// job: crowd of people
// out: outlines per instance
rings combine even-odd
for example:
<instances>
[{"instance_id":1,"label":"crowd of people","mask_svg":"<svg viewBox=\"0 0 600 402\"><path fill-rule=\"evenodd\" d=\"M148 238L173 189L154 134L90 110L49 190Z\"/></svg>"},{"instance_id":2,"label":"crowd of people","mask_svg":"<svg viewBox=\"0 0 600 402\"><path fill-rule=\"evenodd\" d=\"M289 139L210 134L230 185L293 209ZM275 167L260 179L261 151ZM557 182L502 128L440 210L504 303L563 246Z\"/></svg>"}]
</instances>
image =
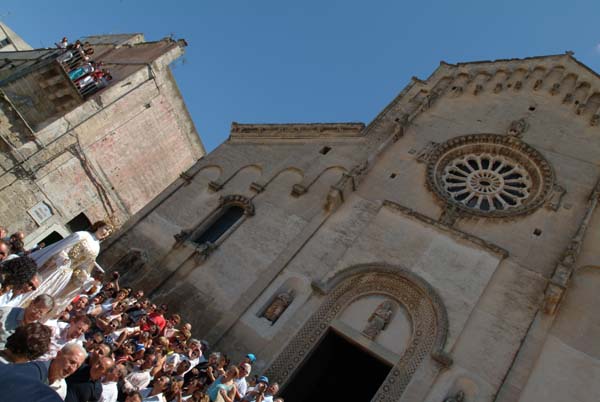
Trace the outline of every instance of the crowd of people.
<instances>
[{"instance_id":1,"label":"crowd of people","mask_svg":"<svg viewBox=\"0 0 600 402\"><path fill-rule=\"evenodd\" d=\"M284 402L278 395L279 385L264 376L250 375L256 358L251 352L238 362L231 362L226 354L209 350L209 343L192 337L192 326L165 304L156 305L145 296L142 290L123 286L118 272L106 274L95 261L100 251L100 242L112 233L111 224L99 220L87 231L76 232L64 239L48 246L40 244L27 251L24 246L25 233L17 232L10 236L4 228L0 227L0 386L3 401L136 402L235 402Z\"/></svg>"},{"instance_id":2,"label":"crowd of people","mask_svg":"<svg viewBox=\"0 0 600 402\"><path fill-rule=\"evenodd\" d=\"M104 68L102 62L97 62L91 59L95 51L88 42L83 43L78 40L71 45L65 37L57 44L57 48L62 49L63 53L59 55L57 59L63 66L67 72L69 77L73 82L84 97L90 95L107 86L112 79L112 75L108 69Z\"/></svg>"}]
</instances>

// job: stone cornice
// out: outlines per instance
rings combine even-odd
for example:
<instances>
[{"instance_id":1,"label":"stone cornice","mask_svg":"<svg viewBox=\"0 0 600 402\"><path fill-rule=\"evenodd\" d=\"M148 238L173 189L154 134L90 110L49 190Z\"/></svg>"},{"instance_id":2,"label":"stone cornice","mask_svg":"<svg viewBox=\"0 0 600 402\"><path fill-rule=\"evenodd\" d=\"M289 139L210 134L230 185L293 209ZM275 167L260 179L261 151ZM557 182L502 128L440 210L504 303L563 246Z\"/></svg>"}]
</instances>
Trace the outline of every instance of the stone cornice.
<instances>
[{"instance_id":1,"label":"stone cornice","mask_svg":"<svg viewBox=\"0 0 600 402\"><path fill-rule=\"evenodd\" d=\"M287 124L241 124L234 121L231 125L230 139L297 139L320 138L337 138L362 137L365 124L353 122L347 123L309 123Z\"/></svg>"}]
</instances>

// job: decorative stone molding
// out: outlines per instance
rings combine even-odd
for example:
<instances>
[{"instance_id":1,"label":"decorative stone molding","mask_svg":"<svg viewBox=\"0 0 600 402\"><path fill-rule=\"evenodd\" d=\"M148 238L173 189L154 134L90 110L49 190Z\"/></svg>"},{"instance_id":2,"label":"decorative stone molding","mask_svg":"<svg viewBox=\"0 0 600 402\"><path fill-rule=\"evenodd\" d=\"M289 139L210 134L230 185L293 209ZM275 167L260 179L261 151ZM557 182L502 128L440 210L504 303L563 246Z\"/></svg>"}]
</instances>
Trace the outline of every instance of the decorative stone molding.
<instances>
[{"instance_id":1,"label":"decorative stone molding","mask_svg":"<svg viewBox=\"0 0 600 402\"><path fill-rule=\"evenodd\" d=\"M175 243L174 248L176 248L182 245L187 238L191 235L192 231L193 230L183 229L178 233L174 235Z\"/></svg>"},{"instance_id":2,"label":"decorative stone molding","mask_svg":"<svg viewBox=\"0 0 600 402\"><path fill-rule=\"evenodd\" d=\"M350 304L361 297L371 294L385 295L399 304L408 312L412 325L412 333L410 342L399 361L395 364L372 400L380 402L398 401L420 364L434 353L440 353L444 348L448 332L448 319L444 305L437 293L426 281L410 271L384 264L375 263L355 266L347 269L336 275L327 282L313 285L325 292L325 298L321 305L273 362L264 375L284 385L288 381L327 332L333 320Z\"/></svg>"},{"instance_id":3,"label":"decorative stone molding","mask_svg":"<svg viewBox=\"0 0 600 402\"><path fill-rule=\"evenodd\" d=\"M214 191L212 192L217 192L221 190L225 184L214 181L210 181L208 184L209 190Z\"/></svg>"},{"instance_id":4,"label":"decorative stone molding","mask_svg":"<svg viewBox=\"0 0 600 402\"><path fill-rule=\"evenodd\" d=\"M459 208L455 205L451 203L446 203L444 208L440 216L439 220L440 224L445 225L449 227L453 227L458 218L460 218L460 212Z\"/></svg>"},{"instance_id":5,"label":"decorative stone molding","mask_svg":"<svg viewBox=\"0 0 600 402\"><path fill-rule=\"evenodd\" d=\"M554 211L558 211L562 204L562 201L566 193L566 189L558 184L555 184L546 204L546 207Z\"/></svg>"},{"instance_id":6,"label":"decorative stone molding","mask_svg":"<svg viewBox=\"0 0 600 402\"><path fill-rule=\"evenodd\" d=\"M455 394L451 395L449 395L445 398L444 398L443 402L463 402L465 397L465 393L463 391L459 391Z\"/></svg>"},{"instance_id":7,"label":"decorative stone molding","mask_svg":"<svg viewBox=\"0 0 600 402\"><path fill-rule=\"evenodd\" d=\"M576 232L555 268L554 272L545 291L543 311L547 314L555 314L566 290L569 284L575 265L577 259L580 253L584 238L592 218L592 216L600 201L600 180L598 180L588 200L586 211Z\"/></svg>"},{"instance_id":8,"label":"decorative stone molding","mask_svg":"<svg viewBox=\"0 0 600 402\"><path fill-rule=\"evenodd\" d=\"M261 184L256 182L252 182L250 185L250 190L255 191L253 192L259 193L263 192L265 190L265 186Z\"/></svg>"},{"instance_id":9,"label":"decorative stone molding","mask_svg":"<svg viewBox=\"0 0 600 402\"><path fill-rule=\"evenodd\" d=\"M462 213L488 217L510 217L532 212L545 202L554 185L554 174L550 165L540 153L525 143L514 137L489 134L480 134L456 137L438 146L430 155L427 170L427 182L429 189L437 195L442 202L454 204Z\"/></svg>"},{"instance_id":10,"label":"decorative stone molding","mask_svg":"<svg viewBox=\"0 0 600 402\"><path fill-rule=\"evenodd\" d=\"M356 191L360 182L368 170L369 164L367 159L361 163L356 165L348 172L344 172L338 182L331 186L330 190L327 195L324 207L326 211L331 212L345 201L345 194Z\"/></svg>"},{"instance_id":11,"label":"decorative stone molding","mask_svg":"<svg viewBox=\"0 0 600 402\"><path fill-rule=\"evenodd\" d=\"M186 185L190 184L193 178L194 177L187 172L183 172L180 174L180 178L184 180L185 184Z\"/></svg>"},{"instance_id":12,"label":"decorative stone molding","mask_svg":"<svg viewBox=\"0 0 600 402\"><path fill-rule=\"evenodd\" d=\"M431 141L430 141L417 153L416 158L417 162L424 163L428 163L429 159L431 155L435 150L439 143Z\"/></svg>"},{"instance_id":13,"label":"decorative stone molding","mask_svg":"<svg viewBox=\"0 0 600 402\"><path fill-rule=\"evenodd\" d=\"M291 195L295 197L299 197L304 194L308 191L307 187L301 184L294 184L292 187Z\"/></svg>"},{"instance_id":14,"label":"decorative stone molding","mask_svg":"<svg viewBox=\"0 0 600 402\"><path fill-rule=\"evenodd\" d=\"M230 138L235 139L261 138L262 139L297 139L314 138L361 137L365 127L365 123L319 123L297 124L241 124L234 122L231 124Z\"/></svg>"},{"instance_id":15,"label":"decorative stone molding","mask_svg":"<svg viewBox=\"0 0 600 402\"><path fill-rule=\"evenodd\" d=\"M334 210L341 205L344 201L343 191L335 186L331 186L330 190L327 195L326 202L324 207L326 211L330 212Z\"/></svg>"},{"instance_id":16,"label":"decorative stone molding","mask_svg":"<svg viewBox=\"0 0 600 402\"><path fill-rule=\"evenodd\" d=\"M230 205L230 204L239 206L244 209L245 215L249 216L253 216L255 213L255 209L251 199L247 197L240 195L226 195L228 196L223 196L219 198L219 207L222 207L226 205Z\"/></svg>"},{"instance_id":17,"label":"decorative stone molding","mask_svg":"<svg viewBox=\"0 0 600 402\"><path fill-rule=\"evenodd\" d=\"M195 249L193 255L195 262L199 265L206 261L210 255L217 247L215 244L208 242L198 245Z\"/></svg>"}]
</instances>

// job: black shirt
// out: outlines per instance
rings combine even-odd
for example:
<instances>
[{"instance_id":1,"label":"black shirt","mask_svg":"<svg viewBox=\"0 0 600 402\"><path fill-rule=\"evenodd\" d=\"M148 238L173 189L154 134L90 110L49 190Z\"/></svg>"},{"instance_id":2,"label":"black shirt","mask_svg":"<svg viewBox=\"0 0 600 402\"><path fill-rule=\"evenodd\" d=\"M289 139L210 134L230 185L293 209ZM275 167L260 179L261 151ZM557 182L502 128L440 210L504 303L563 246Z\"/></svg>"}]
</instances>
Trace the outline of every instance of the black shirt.
<instances>
[{"instance_id":1,"label":"black shirt","mask_svg":"<svg viewBox=\"0 0 600 402\"><path fill-rule=\"evenodd\" d=\"M67 394L64 402L96 402L101 397L102 391L102 386L100 380L93 381L90 377L90 366L86 364L83 366L70 376L66 378L67 386Z\"/></svg>"}]
</instances>

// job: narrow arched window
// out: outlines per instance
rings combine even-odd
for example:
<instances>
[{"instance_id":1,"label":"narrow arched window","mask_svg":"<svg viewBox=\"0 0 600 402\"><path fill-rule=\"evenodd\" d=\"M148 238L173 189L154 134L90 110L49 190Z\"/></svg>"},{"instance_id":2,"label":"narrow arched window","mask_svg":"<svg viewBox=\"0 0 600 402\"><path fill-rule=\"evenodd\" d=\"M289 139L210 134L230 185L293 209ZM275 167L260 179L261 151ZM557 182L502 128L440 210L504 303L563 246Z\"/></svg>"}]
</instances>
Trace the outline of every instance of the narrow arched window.
<instances>
[{"instance_id":1,"label":"narrow arched window","mask_svg":"<svg viewBox=\"0 0 600 402\"><path fill-rule=\"evenodd\" d=\"M223 242L249 217L254 215L254 206L250 198L240 195L229 195L220 197L218 207L206 217L193 229L183 230L178 234L174 236L176 240L174 247L178 247L183 244L187 244L201 249L205 252L216 249Z\"/></svg>"},{"instance_id":2,"label":"narrow arched window","mask_svg":"<svg viewBox=\"0 0 600 402\"><path fill-rule=\"evenodd\" d=\"M228 205L223 208L220 216L205 229L195 236L192 241L198 244L210 243L214 243L233 226L237 222L244 216L245 210L241 207L237 205Z\"/></svg>"}]
</instances>

